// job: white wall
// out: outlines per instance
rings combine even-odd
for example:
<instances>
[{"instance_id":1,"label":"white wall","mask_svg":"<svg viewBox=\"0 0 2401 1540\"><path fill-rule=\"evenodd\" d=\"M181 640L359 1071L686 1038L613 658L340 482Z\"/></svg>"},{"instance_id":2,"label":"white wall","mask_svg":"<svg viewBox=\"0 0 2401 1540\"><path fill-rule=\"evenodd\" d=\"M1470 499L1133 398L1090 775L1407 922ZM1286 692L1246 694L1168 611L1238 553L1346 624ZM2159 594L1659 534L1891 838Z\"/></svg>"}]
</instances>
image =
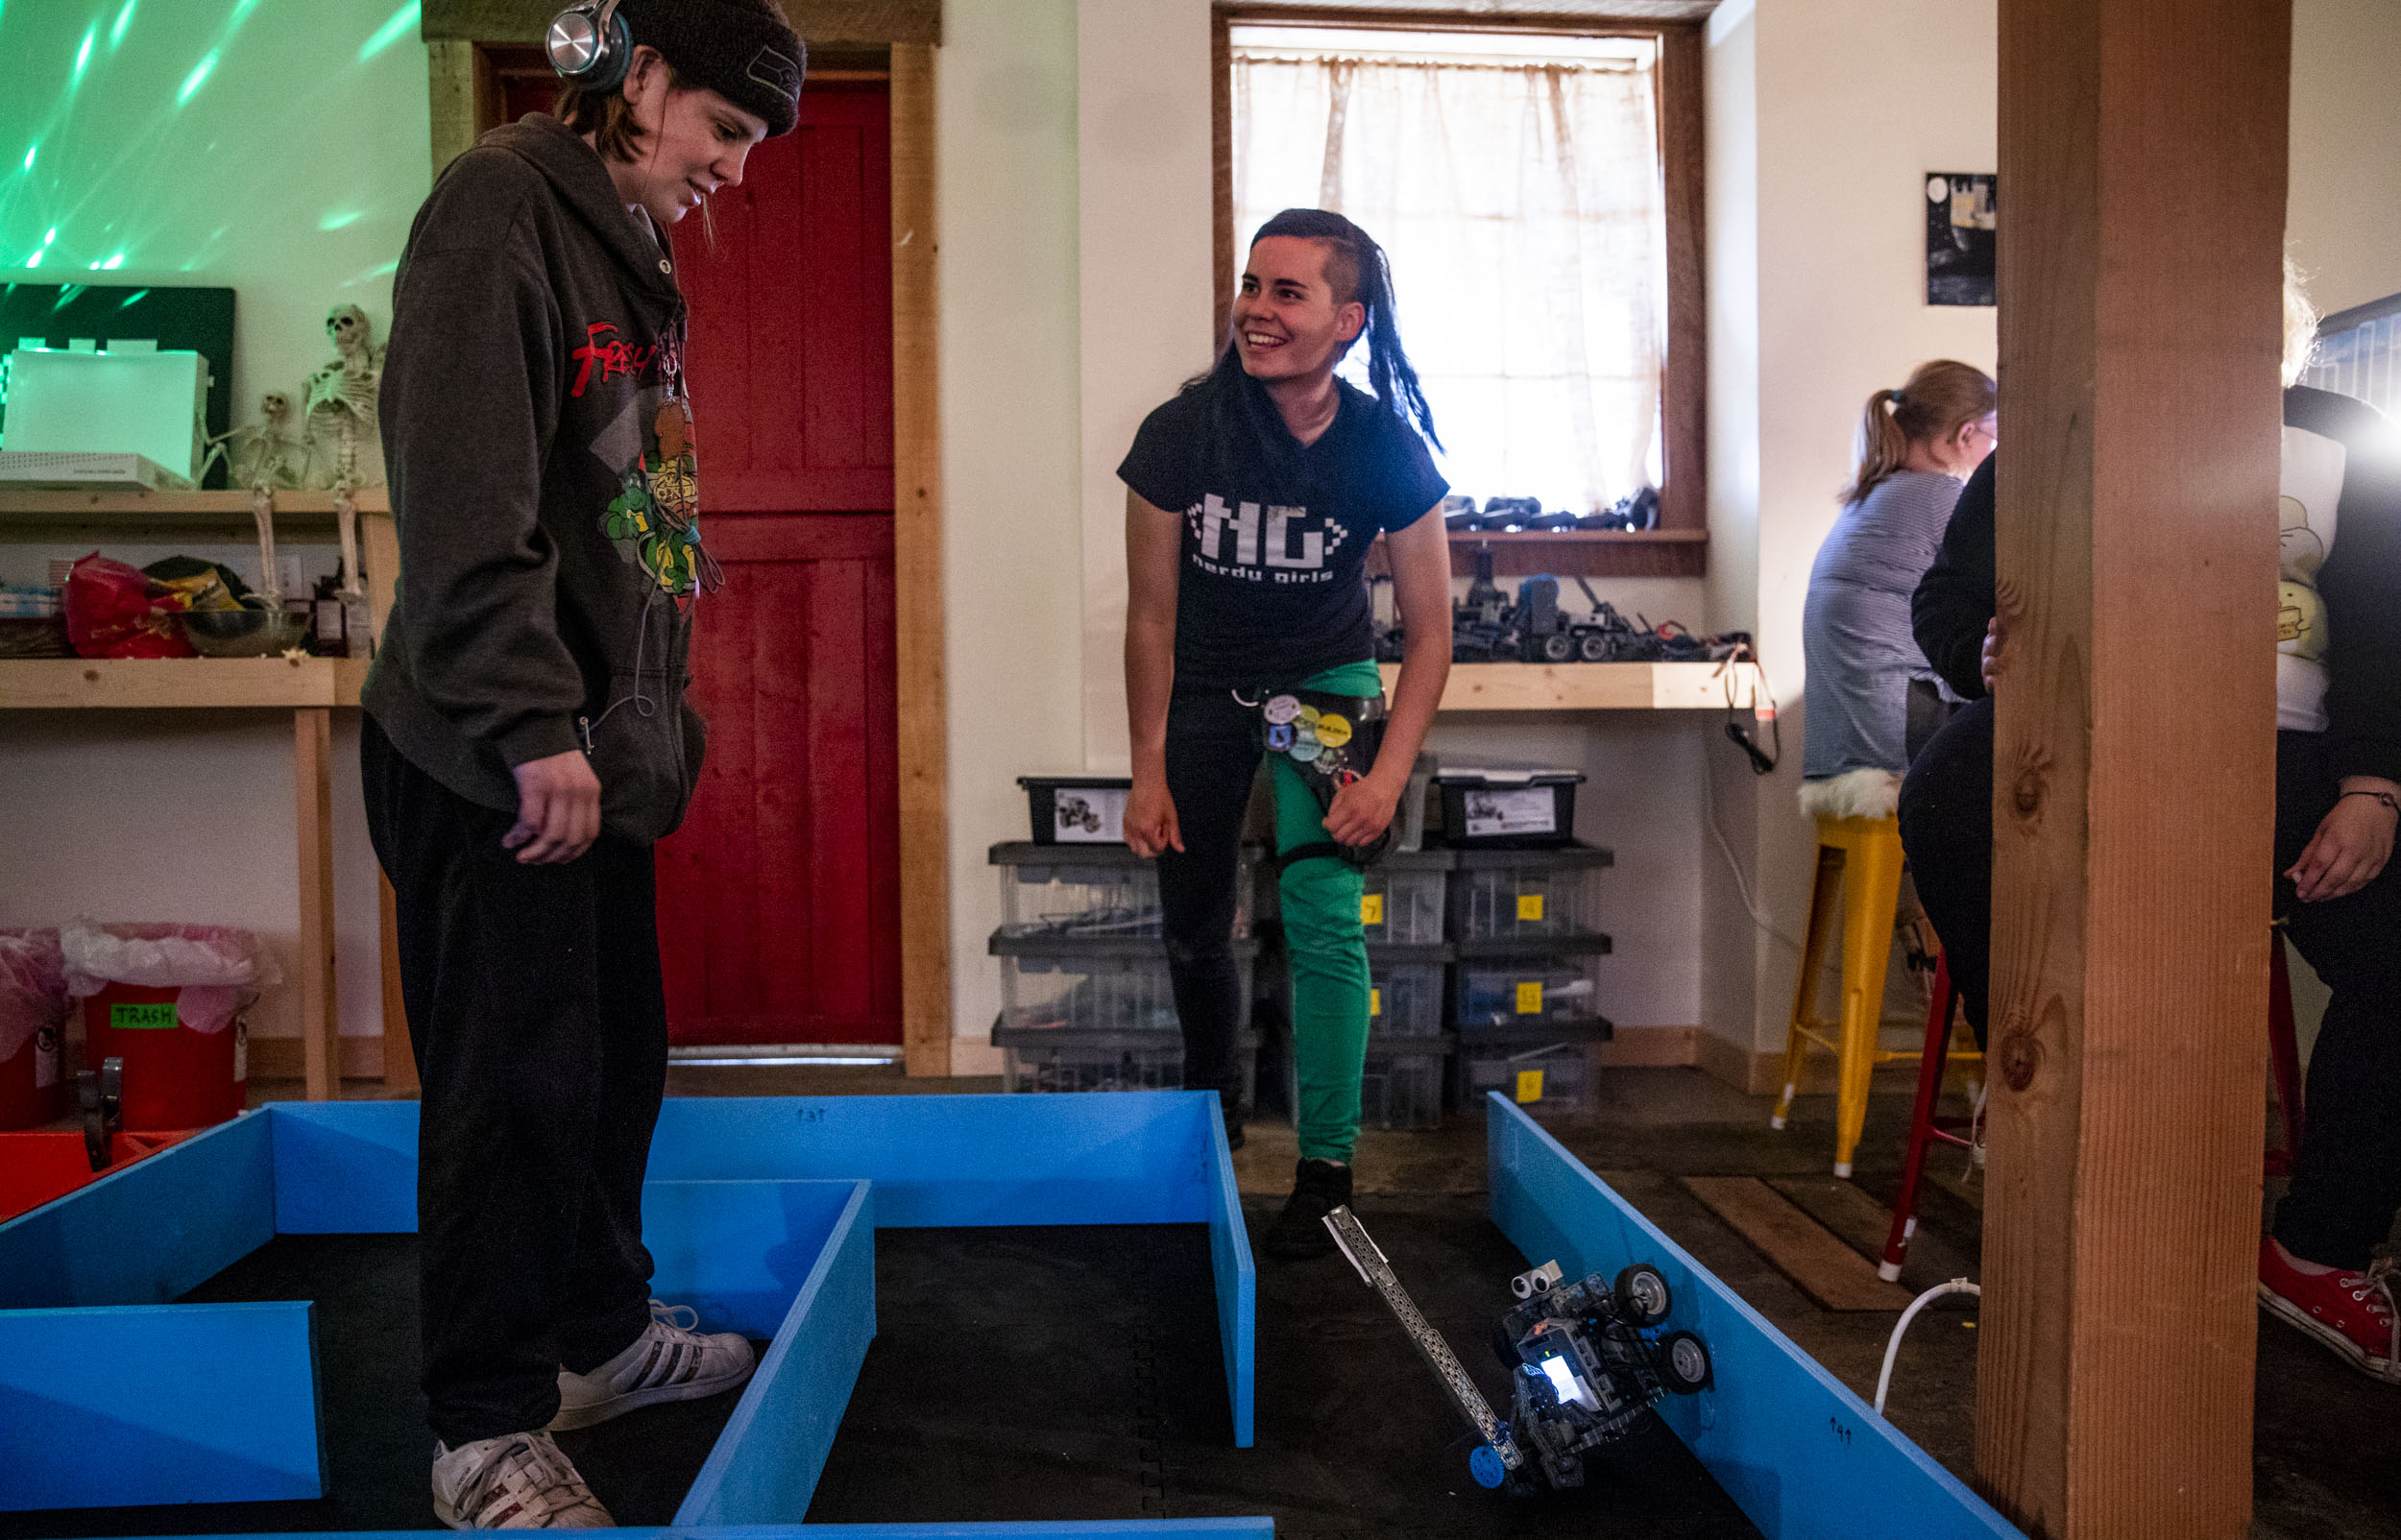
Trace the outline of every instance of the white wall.
<instances>
[{"instance_id":1,"label":"white wall","mask_svg":"<svg viewBox=\"0 0 2401 1540\"><path fill-rule=\"evenodd\" d=\"M2314 300L2329 313L2401 292L2401 196L2396 196L2396 168L2401 166L2401 94L2392 84L2395 61L2401 60L2401 6L2390 0L2294 0L2289 236L2293 256L2309 275Z\"/></svg>"},{"instance_id":2,"label":"white wall","mask_svg":"<svg viewBox=\"0 0 2401 1540\"><path fill-rule=\"evenodd\" d=\"M0 281L219 285L237 289L233 420L250 421L263 390L298 390L306 373L332 355L322 326L328 306L355 301L380 325L389 318L390 269L429 180L425 55L412 25L379 47L369 47L398 9L393 0L313 0L306 6L12 5L0 13ZM289 716L11 712L0 716L0 923L53 924L72 916L239 925L257 930L289 967L299 929ZM355 719L337 720L334 760L341 1024L348 1035L380 1031L375 873L358 802ZM0 546L0 580L42 582L49 557L85 555L86 542ZM297 994L287 987L265 999L253 1023L261 1037L298 1034ZM255 578L255 548L185 544L174 548L231 562ZM312 572L331 570L331 548L285 545ZM170 550L109 541L109 553L147 562ZM79 79L74 64L88 28L94 40ZM210 67L182 104L176 99L206 60ZM111 22L130 11L131 20L112 43Z\"/></svg>"},{"instance_id":3,"label":"white wall","mask_svg":"<svg viewBox=\"0 0 2401 1540\"><path fill-rule=\"evenodd\" d=\"M1079 532L1077 6L1074 0L949 0L937 65L943 444L955 1060L959 1072L998 1072L987 1034L999 1006L998 971L984 941L1000 922L1000 888L984 853L993 841L1028 838L1028 805L1014 779L1023 775L1081 769L1081 542Z\"/></svg>"}]
</instances>

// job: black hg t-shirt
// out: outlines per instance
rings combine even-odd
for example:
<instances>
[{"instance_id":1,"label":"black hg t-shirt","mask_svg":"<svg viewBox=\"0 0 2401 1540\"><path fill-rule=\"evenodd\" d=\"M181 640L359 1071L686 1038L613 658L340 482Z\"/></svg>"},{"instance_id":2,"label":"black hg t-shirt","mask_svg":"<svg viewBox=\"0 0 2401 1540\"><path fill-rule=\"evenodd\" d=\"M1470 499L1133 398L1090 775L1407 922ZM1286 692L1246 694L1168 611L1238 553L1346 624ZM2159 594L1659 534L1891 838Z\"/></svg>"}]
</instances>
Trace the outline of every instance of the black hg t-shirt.
<instances>
[{"instance_id":1,"label":"black hg t-shirt","mask_svg":"<svg viewBox=\"0 0 2401 1540\"><path fill-rule=\"evenodd\" d=\"M1404 528L1428 513L1448 490L1418 433L1370 396L1338 380L1339 405L1335 421L1314 444L1299 446L1264 400L1259 411L1213 414L1207 386L1187 390L1150 414L1117 473L1134 493L1159 509L1181 512L1183 521L1176 617L1176 682L1179 687L1291 686L1319 672L1373 656L1372 614L1363 566L1375 535ZM1266 418L1267 430L1286 435L1281 446L1256 443L1256 430L1236 426L1225 444L1210 429L1213 416L1237 425Z\"/></svg>"}]
</instances>

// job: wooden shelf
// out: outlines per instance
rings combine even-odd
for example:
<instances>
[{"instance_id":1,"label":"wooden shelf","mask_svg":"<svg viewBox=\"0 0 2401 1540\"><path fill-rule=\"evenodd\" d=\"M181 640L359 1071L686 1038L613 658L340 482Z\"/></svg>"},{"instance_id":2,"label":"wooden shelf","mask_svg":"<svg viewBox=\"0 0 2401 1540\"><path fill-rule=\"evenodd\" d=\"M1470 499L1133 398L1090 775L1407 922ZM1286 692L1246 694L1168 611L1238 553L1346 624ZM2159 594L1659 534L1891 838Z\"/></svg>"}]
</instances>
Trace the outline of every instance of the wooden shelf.
<instances>
[{"instance_id":1,"label":"wooden shelf","mask_svg":"<svg viewBox=\"0 0 2401 1540\"><path fill-rule=\"evenodd\" d=\"M1734 709L1747 710L1754 705L1758 676L1757 664L1700 662L1648 663L1472 663L1452 665L1441 706L1443 712L1641 710L1727 710L1730 685ZM1400 669L1386 663L1381 667L1388 693Z\"/></svg>"},{"instance_id":2,"label":"wooden shelf","mask_svg":"<svg viewBox=\"0 0 2401 1540\"><path fill-rule=\"evenodd\" d=\"M0 538L20 539L83 531L141 532L162 538L224 534L249 536L254 529L250 491L155 492L142 489L57 489L12 485L0 488ZM278 535L334 531L335 494L321 491L277 491L273 495ZM389 515L389 490L375 486L354 493L354 503L360 514Z\"/></svg>"},{"instance_id":3,"label":"wooden shelf","mask_svg":"<svg viewBox=\"0 0 2401 1540\"><path fill-rule=\"evenodd\" d=\"M109 660L0 660L0 710L192 710L340 708L356 707L369 664L365 659L253 659Z\"/></svg>"},{"instance_id":4,"label":"wooden shelf","mask_svg":"<svg viewBox=\"0 0 2401 1540\"><path fill-rule=\"evenodd\" d=\"M1491 545L1496 576L1521 576L1546 572L1563 576L1703 576L1706 572L1708 531L1680 529L1635 531L1528 531L1514 533L1453 533L1449 535L1454 575L1471 575L1478 545Z\"/></svg>"}]
</instances>

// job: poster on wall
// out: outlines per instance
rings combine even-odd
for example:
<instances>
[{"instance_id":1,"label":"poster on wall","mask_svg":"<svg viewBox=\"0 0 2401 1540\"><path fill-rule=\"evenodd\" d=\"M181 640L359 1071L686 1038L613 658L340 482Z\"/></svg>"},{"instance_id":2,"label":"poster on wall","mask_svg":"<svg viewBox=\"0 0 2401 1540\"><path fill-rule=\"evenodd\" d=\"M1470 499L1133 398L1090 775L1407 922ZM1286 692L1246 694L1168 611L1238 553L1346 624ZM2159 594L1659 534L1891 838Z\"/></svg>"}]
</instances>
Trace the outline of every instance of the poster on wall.
<instances>
[{"instance_id":1,"label":"poster on wall","mask_svg":"<svg viewBox=\"0 0 2401 1540\"><path fill-rule=\"evenodd\" d=\"M1996 176L1989 174L1934 173L1926 178L1927 302L1931 305L1988 306L1996 304Z\"/></svg>"}]
</instances>

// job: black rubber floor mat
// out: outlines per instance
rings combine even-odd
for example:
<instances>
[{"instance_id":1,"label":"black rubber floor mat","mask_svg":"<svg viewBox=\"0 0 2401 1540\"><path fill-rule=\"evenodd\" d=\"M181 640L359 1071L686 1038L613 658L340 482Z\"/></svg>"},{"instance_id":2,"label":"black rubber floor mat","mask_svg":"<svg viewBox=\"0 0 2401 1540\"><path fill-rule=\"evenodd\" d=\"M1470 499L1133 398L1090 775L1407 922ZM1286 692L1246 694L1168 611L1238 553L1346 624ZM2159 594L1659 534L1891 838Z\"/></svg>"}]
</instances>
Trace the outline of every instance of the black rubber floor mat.
<instances>
[{"instance_id":1,"label":"black rubber floor mat","mask_svg":"<svg viewBox=\"0 0 2401 1540\"><path fill-rule=\"evenodd\" d=\"M1473 1485L1467 1469L1472 1440L1389 1311L1338 1256L1301 1264L1259 1263L1256 1448L1233 1450L1203 1227L884 1231L878 1235L879 1327L808 1520L812 1523L1273 1516L1279 1536L1727 1536L1758 1532L1680 1443L1660 1425L1591 1466L1591 1483L1581 1491L1512 1503ZM1496 1400L1507 1384L1486 1342L1523 1261L1471 1201L1370 1202L1362 1216L1420 1305ZM1273 1214L1272 1201L1248 1214L1254 1238Z\"/></svg>"},{"instance_id":2,"label":"black rubber floor mat","mask_svg":"<svg viewBox=\"0 0 2401 1540\"><path fill-rule=\"evenodd\" d=\"M0 1515L0 1539L439 1528L428 1499L432 1444L420 1387L416 1236L280 1236L183 1296L186 1303L314 1299L322 1429L327 1462L327 1497L313 1501L56 1510ZM559 1435L560 1443L620 1524L668 1524L740 1397L731 1391L705 1401L656 1407L600 1427Z\"/></svg>"}]
</instances>

